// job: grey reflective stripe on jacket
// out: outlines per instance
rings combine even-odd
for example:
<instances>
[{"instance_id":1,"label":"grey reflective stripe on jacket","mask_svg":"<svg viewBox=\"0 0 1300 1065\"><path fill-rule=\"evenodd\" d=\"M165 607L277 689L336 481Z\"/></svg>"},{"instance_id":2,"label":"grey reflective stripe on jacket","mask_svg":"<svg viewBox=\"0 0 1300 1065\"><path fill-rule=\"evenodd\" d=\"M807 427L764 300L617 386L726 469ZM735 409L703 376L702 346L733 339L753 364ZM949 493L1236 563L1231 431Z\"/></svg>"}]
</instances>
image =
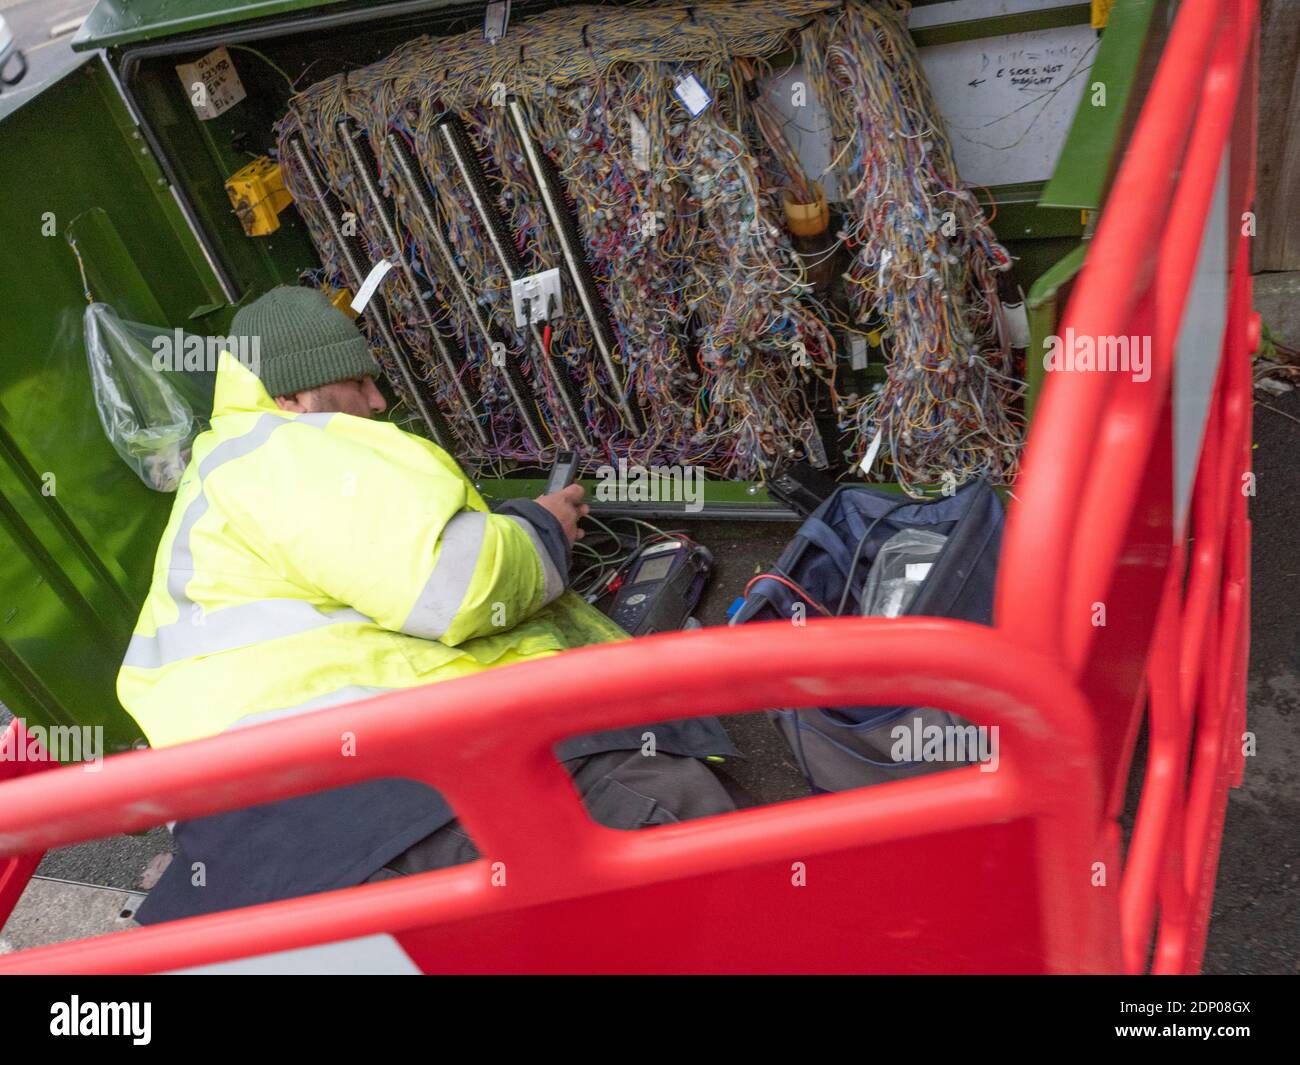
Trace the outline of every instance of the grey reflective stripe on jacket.
<instances>
[{"instance_id":1,"label":"grey reflective stripe on jacket","mask_svg":"<svg viewBox=\"0 0 1300 1065\"><path fill-rule=\"evenodd\" d=\"M187 585L195 570L192 543L193 529L211 507L204 483L214 470L229 462L247 456L265 444L279 427L301 423L323 430L334 417L333 413L300 415L292 419L271 414L262 414L247 432L219 444L197 465L198 492L186 508L172 546L166 578L167 592L177 606L178 621L160 626L154 635L133 635L122 665L141 668L157 668L189 658L216 653L340 623L373 622L368 617L348 608L324 613L303 600L279 599L250 602L207 613L187 595Z\"/></svg>"},{"instance_id":2,"label":"grey reflective stripe on jacket","mask_svg":"<svg viewBox=\"0 0 1300 1065\"><path fill-rule=\"evenodd\" d=\"M272 599L245 603L206 613L195 605L190 620L181 620L161 626L153 636L133 635L123 665L142 668L157 668L190 658L236 649L257 643L299 634L323 627L346 623L373 623L372 619L350 608L324 612L301 599Z\"/></svg>"},{"instance_id":3,"label":"grey reflective stripe on jacket","mask_svg":"<svg viewBox=\"0 0 1300 1065\"><path fill-rule=\"evenodd\" d=\"M231 731L304 714L313 711L332 707L366 699L395 690L388 688L354 685L350 685L315 697L294 706L252 713L240 718L231 725L227 731Z\"/></svg>"},{"instance_id":4,"label":"grey reflective stripe on jacket","mask_svg":"<svg viewBox=\"0 0 1300 1065\"><path fill-rule=\"evenodd\" d=\"M486 512L467 511L456 514L443 529L439 554L432 572L411 611L401 626L402 631L410 635L432 640L438 639L446 633L457 616L471 583L484 542L488 517Z\"/></svg>"},{"instance_id":5,"label":"grey reflective stripe on jacket","mask_svg":"<svg viewBox=\"0 0 1300 1065\"><path fill-rule=\"evenodd\" d=\"M410 613L401 626L401 630L409 635L435 640L445 635L459 614L476 569L485 538L489 513L467 511L455 515L444 527L439 555L433 570ZM565 589L565 580L533 523L526 518L515 514L504 514L526 532L543 569L544 589L542 606L552 603Z\"/></svg>"}]
</instances>

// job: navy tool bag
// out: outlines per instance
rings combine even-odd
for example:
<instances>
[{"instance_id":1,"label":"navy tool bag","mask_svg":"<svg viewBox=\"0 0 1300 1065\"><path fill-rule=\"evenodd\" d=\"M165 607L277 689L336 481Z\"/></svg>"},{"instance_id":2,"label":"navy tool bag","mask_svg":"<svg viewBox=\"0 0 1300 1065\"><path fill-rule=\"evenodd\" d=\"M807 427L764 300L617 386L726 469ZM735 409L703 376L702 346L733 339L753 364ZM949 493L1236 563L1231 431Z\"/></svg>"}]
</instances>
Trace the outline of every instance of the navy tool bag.
<instances>
[{"instance_id":1,"label":"navy tool bag","mask_svg":"<svg viewBox=\"0 0 1300 1065\"><path fill-rule=\"evenodd\" d=\"M997 561L1004 521L1003 505L987 482L971 482L952 495L922 502L865 486L845 486L836 490L807 520L769 572L785 578L806 595L771 577L756 578L731 622L822 617L820 607L831 614L859 615L868 574L883 543L905 528L927 529L947 538L905 614L912 616L936 616L991 625ZM913 761L896 758L896 727L904 724L918 739L930 724L974 730L957 716L927 707L824 707L769 712L789 744L813 792L838 791L970 763L974 757L951 761L915 761L920 749L913 744Z\"/></svg>"}]
</instances>

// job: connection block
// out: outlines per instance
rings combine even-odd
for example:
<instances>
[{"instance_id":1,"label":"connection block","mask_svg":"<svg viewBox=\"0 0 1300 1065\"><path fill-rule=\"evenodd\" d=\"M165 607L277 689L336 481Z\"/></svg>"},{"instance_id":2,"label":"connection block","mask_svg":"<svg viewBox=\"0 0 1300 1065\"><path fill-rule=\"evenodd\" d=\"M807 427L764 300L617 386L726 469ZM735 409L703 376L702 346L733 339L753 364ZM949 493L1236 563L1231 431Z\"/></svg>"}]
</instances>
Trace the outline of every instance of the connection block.
<instances>
[{"instance_id":1,"label":"connection block","mask_svg":"<svg viewBox=\"0 0 1300 1065\"><path fill-rule=\"evenodd\" d=\"M250 236L268 235L279 228L278 214L293 201L285 187L279 164L267 157L260 157L241 169L228 179L225 184L228 195L246 234Z\"/></svg>"}]
</instances>

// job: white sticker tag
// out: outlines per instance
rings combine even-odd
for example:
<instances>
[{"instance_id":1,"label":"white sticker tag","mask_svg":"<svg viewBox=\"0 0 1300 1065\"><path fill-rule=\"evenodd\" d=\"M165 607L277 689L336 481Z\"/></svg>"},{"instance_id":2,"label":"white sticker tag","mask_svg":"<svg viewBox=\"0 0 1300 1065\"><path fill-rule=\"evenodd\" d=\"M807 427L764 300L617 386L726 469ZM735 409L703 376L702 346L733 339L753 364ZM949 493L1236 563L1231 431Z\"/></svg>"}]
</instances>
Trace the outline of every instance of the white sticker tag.
<instances>
[{"instance_id":1,"label":"white sticker tag","mask_svg":"<svg viewBox=\"0 0 1300 1065\"><path fill-rule=\"evenodd\" d=\"M712 98L707 91L695 76L691 74L684 77L677 82L674 87L674 93L688 110L693 117L697 117L712 104Z\"/></svg>"},{"instance_id":2,"label":"white sticker tag","mask_svg":"<svg viewBox=\"0 0 1300 1065\"><path fill-rule=\"evenodd\" d=\"M925 580L934 563L925 562L927 563L910 563L905 565L905 579L908 581L920 582Z\"/></svg>"},{"instance_id":3,"label":"white sticker tag","mask_svg":"<svg viewBox=\"0 0 1300 1065\"><path fill-rule=\"evenodd\" d=\"M352 311L361 314L385 277L393 269L393 263L385 259L378 261L371 270L358 290L351 303Z\"/></svg>"},{"instance_id":4,"label":"white sticker tag","mask_svg":"<svg viewBox=\"0 0 1300 1065\"><path fill-rule=\"evenodd\" d=\"M194 109L200 119L206 121L217 117L245 98L246 92L226 48L221 46L192 63L179 65L175 68Z\"/></svg>"},{"instance_id":5,"label":"white sticker tag","mask_svg":"<svg viewBox=\"0 0 1300 1065\"><path fill-rule=\"evenodd\" d=\"M510 0L493 0L486 5L484 24L484 38L490 44L494 45L506 35L510 14Z\"/></svg>"},{"instance_id":6,"label":"white sticker tag","mask_svg":"<svg viewBox=\"0 0 1300 1065\"><path fill-rule=\"evenodd\" d=\"M1025 305L1022 301L1015 303L1005 303L1001 305L1003 321L1010 348L1027 349L1030 343L1030 336L1029 325Z\"/></svg>"},{"instance_id":7,"label":"white sticker tag","mask_svg":"<svg viewBox=\"0 0 1300 1065\"><path fill-rule=\"evenodd\" d=\"M865 370L868 365L868 352L866 338L860 334L852 333L849 337L851 368L856 371Z\"/></svg>"},{"instance_id":8,"label":"white sticker tag","mask_svg":"<svg viewBox=\"0 0 1300 1065\"><path fill-rule=\"evenodd\" d=\"M642 171L648 171L650 167L650 140L648 131L637 115L633 112L628 112L628 119L631 135L631 148L633 164Z\"/></svg>"},{"instance_id":9,"label":"white sticker tag","mask_svg":"<svg viewBox=\"0 0 1300 1065\"><path fill-rule=\"evenodd\" d=\"M860 463L860 469L864 474L869 475L882 442L883 436L883 429L880 429L870 444L864 457Z\"/></svg>"}]
</instances>

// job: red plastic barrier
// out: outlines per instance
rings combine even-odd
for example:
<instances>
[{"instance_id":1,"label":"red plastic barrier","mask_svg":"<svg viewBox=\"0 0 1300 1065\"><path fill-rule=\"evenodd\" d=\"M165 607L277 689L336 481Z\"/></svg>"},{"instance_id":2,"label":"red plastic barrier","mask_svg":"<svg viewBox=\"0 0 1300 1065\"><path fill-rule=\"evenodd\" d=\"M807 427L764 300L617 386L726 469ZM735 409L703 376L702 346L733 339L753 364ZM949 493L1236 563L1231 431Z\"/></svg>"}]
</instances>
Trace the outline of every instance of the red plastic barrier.
<instances>
[{"instance_id":1,"label":"red plastic barrier","mask_svg":"<svg viewBox=\"0 0 1300 1065\"><path fill-rule=\"evenodd\" d=\"M142 971L174 968L387 930L427 970L769 971L1111 969L1119 963L1114 889L1078 891L1093 860L1118 861L1103 838L1090 716L1058 668L1030 653L1020 654L991 629L948 621L864 619L698 631L594 648L166 749L111 757L95 775L65 770L24 781L12 792L40 821L0 813L0 849L46 847L373 777L395 775L427 780L441 788L486 857L470 866L0 958L0 971ZM608 831L589 820L550 746L568 735L685 713L683 691L703 714L814 702L934 704L1001 728L998 772L970 769L637 833ZM339 757L342 734L355 733L357 757ZM665 655L673 662L671 687L665 685Z\"/></svg>"},{"instance_id":2,"label":"red plastic barrier","mask_svg":"<svg viewBox=\"0 0 1300 1065\"><path fill-rule=\"evenodd\" d=\"M25 757L32 741L20 720L14 718L0 735L0 751L8 756L0 756L0 782L11 780L45 769L54 768L52 763ZM0 930L9 917L43 856L43 852L14 853L0 859ZM20 751L24 753L23 757L18 756Z\"/></svg>"},{"instance_id":3,"label":"red plastic barrier","mask_svg":"<svg viewBox=\"0 0 1300 1065\"><path fill-rule=\"evenodd\" d=\"M385 775L425 779L447 795L486 857L470 866L0 957L1 972L141 972L175 969L387 932L424 971L1142 972L1193 972L1200 966L1228 787L1240 777L1248 630L1249 530L1242 479L1250 470L1250 354L1258 340L1241 218L1253 195L1256 2L1201 0L1182 6L1061 326L1083 336L1151 336L1155 363L1149 382L1114 373L1048 374L1010 513L993 629L932 619L839 619L684 633L580 651L163 750L116 756L93 776L68 769L0 784L0 854L23 853ZM936 706L1001 730L998 771L975 767L628 835L593 825L549 749L563 737L644 720L832 703ZM1223 306L1223 335L1186 517L1175 507L1176 429L1195 330L1174 349L1187 310L1209 300ZM1117 821L1143 715L1150 740L1137 824L1125 855ZM356 733L357 757L340 757L341 733ZM1223 250L1221 268L1207 268L1207 248Z\"/></svg>"},{"instance_id":4,"label":"red plastic barrier","mask_svg":"<svg viewBox=\"0 0 1300 1065\"><path fill-rule=\"evenodd\" d=\"M1145 384L1122 374L1076 374L1045 389L1009 521L998 598L998 623L1013 641L1060 660L1078 684L1098 724L1100 769L1111 818L1122 810L1127 775L1143 711L1149 710L1147 771L1122 887L1126 971L1142 971L1154 942L1154 970L1183 973L1200 968L1228 785L1240 781L1249 623L1249 526L1245 488L1250 469L1251 355L1258 342L1259 320L1252 310L1246 213L1253 202L1257 10L1252 0L1183 4L1063 323L1080 335L1151 336L1155 370ZM1186 525L1173 506L1176 337L1193 296L1193 282L1217 190L1224 203L1220 232L1207 235L1226 243L1225 328ZM1107 626L1092 624L1097 603L1107 606Z\"/></svg>"}]
</instances>

